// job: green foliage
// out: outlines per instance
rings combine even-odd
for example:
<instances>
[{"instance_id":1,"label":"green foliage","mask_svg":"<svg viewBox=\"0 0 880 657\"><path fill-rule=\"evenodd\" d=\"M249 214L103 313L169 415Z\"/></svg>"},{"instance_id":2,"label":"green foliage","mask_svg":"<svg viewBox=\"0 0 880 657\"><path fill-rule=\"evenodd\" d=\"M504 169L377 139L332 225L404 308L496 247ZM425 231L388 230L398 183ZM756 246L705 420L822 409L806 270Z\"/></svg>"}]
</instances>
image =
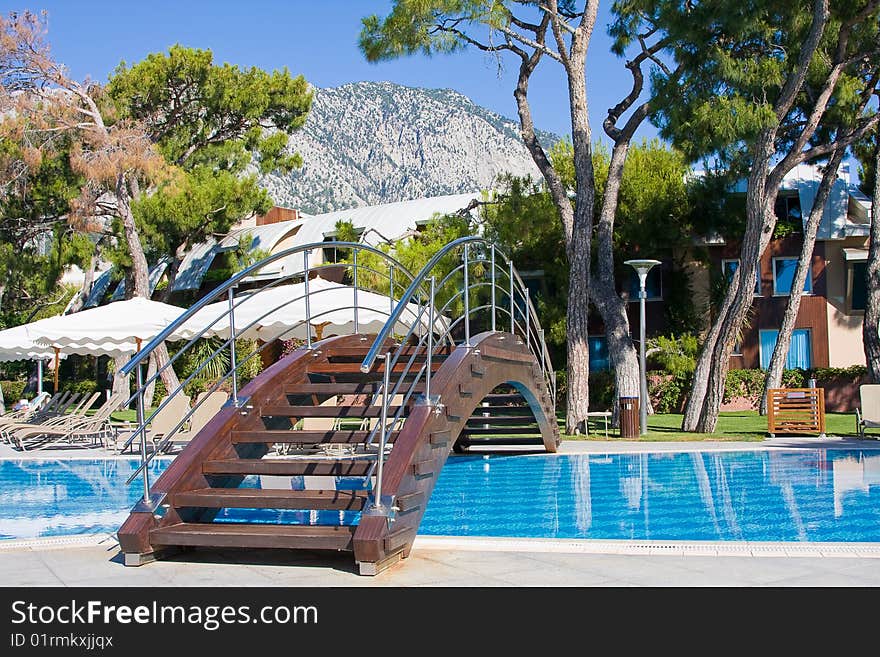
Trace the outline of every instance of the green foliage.
<instances>
[{"instance_id":1,"label":"green foliage","mask_svg":"<svg viewBox=\"0 0 880 657\"><path fill-rule=\"evenodd\" d=\"M880 142L880 138L877 137L880 131L876 128L861 141L854 146L853 151L859 162L859 178L860 182L859 186L862 192L871 199L873 197L877 174L876 167L878 142Z\"/></svg>"},{"instance_id":2,"label":"green foliage","mask_svg":"<svg viewBox=\"0 0 880 657\"><path fill-rule=\"evenodd\" d=\"M868 372L867 367L862 365L854 365L846 368L814 368L809 371L809 376L816 379L817 382L841 380L848 381L858 381L867 376Z\"/></svg>"},{"instance_id":3,"label":"green foliage","mask_svg":"<svg viewBox=\"0 0 880 657\"><path fill-rule=\"evenodd\" d=\"M774 149L783 152L793 144L837 58L835 51L840 24L864 9L868 0L830 3L831 17L809 66L806 79L789 112L778 117L776 104L797 67L812 21L813 2L780 3L776 0L718 0L714 2L657 2L653 0L618 0L613 5L614 19L609 31L616 40L615 49L620 54L648 27L665 35L669 45L660 58L677 68L677 75L665 75L656 70L652 77L651 121L659 128L662 137L673 142L692 162L712 155L725 164L748 164L759 134L766 128L779 127ZM848 59L816 137L827 140L830 126L851 125L857 118L859 99L876 65L877 10L853 26L846 54Z\"/></svg>"},{"instance_id":4,"label":"green foliage","mask_svg":"<svg viewBox=\"0 0 880 657\"><path fill-rule=\"evenodd\" d=\"M647 345L650 356L648 369L659 369L672 375L687 374L693 373L696 366L696 359L699 349L699 340L694 334L673 335L667 336L660 336L648 340Z\"/></svg>"},{"instance_id":5,"label":"green foliage","mask_svg":"<svg viewBox=\"0 0 880 657\"><path fill-rule=\"evenodd\" d=\"M693 376L693 371L680 371L674 374L654 375L648 377L649 395L655 413L680 413L684 407L691 388Z\"/></svg>"},{"instance_id":6,"label":"green foliage","mask_svg":"<svg viewBox=\"0 0 880 657\"><path fill-rule=\"evenodd\" d=\"M415 234L390 244L381 244L379 249L395 258L414 275L422 269L439 250L455 239L474 234L475 228L469 216L453 215L436 215ZM389 294L389 262L377 254L362 251L358 253L359 275L358 282L361 287L383 294ZM461 287L461 272L452 276L445 286L440 287L440 281L461 263L461 252L454 251L441 258L434 270L438 286L436 290L437 302L441 309ZM338 222L336 226L339 241L358 241L358 235L350 222ZM400 272L396 272L394 296L400 298L410 281ZM451 302L446 312L455 315L461 312L464 302L459 299ZM353 265L353 254L339 251L339 262ZM472 275L481 275L483 267L475 264L471 269Z\"/></svg>"},{"instance_id":7,"label":"green foliage","mask_svg":"<svg viewBox=\"0 0 880 657\"><path fill-rule=\"evenodd\" d=\"M589 373L590 405L590 410L608 410L613 407L615 392L615 383L613 373L606 370ZM557 396L557 409L565 409L567 401L567 369L556 370Z\"/></svg>"},{"instance_id":8,"label":"green foliage","mask_svg":"<svg viewBox=\"0 0 880 657\"><path fill-rule=\"evenodd\" d=\"M4 193L0 195L0 279L2 312L0 325L12 326L18 324L32 312L64 292L55 286L64 267L70 264L86 265L94 248L90 240L70 227L66 220L70 200L77 195L81 179L71 170L67 145L61 138L57 152L44 154L35 165L27 167L21 178L4 186ZM25 157L20 147L7 138L0 138L0 158L18 160Z\"/></svg>"},{"instance_id":9,"label":"green foliage","mask_svg":"<svg viewBox=\"0 0 880 657\"><path fill-rule=\"evenodd\" d=\"M75 380L66 380L60 383L59 388L62 391L70 391L70 392L88 396L99 390L99 388L96 381L91 379L79 379Z\"/></svg>"},{"instance_id":10,"label":"green foliage","mask_svg":"<svg viewBox=\"0 0 880 657\"><path fill-rule=\"evenodd\" d=\"M269 73L255 67L243 69L231 64L215 65L212 52L175 45L165 53L154 53L131 67L122 62L111 77L107 89L121 117L142 121L168 163L178 168L154 189L131 204L147 252L154 261L167 254L178 260L189 247L213 235L227 233L234 223L250 215L265 213L273 205L268 193L257 185L257 173L287 172L303 164L300 155L287 153L289 133L303 127L313 96L303 76L292 77L286 69ZM126 267L125 259L117 258Z\"/></svg>"},{"instance_id":11,"label":"green foliage","mask_svg":"<svg viewBox=\"0 0 880 657\"><path fill-rule=\"evenodd\" d=\"M190 169L205 165L239 171L253 159L262 171L288 170L300 165L298 157L286 155L287 133L302 128L311 104L312 94L303 76L292 77L286 69L269 73L256 67L245 69L230 64L216 65L211 50L185 48L177 43L166 53L154 53L131 67L122 61L110 79L108 91L123 118L129 117L146 122L162 153L169 162ZM269 122L281 132L265 132L262 127Z\"/></svg>"},{"instance_id":12,"label":"green foliage","mask_svg":"<svg viewBox=\"0 0 880 657\"><path fill-rule=\"evenodd\" d=\"M8 410L20 399L25 398L31 399L34 395L25 395L24 390L28 381L20 380L0 380L0 388L2 388L3 399Z\"/></svg>"},{"instance_id":13,"label":"green foliage","mask_svg":"<svg viewBox=\"0 0 880 657\"><path fill-rule=\"evenodd\" d=\"M214 337L196 340L191 347L174 362L174 369L180 380L184 381L192 375L202 363L206 363L205 367L190 381L184 385L184 392L193 400L198 393L211 387L219 380L228 374L230 365L230 355L229 346L223 346L226 340L219 337ZM238 365L238 378L239 388L258 375L262 370L262 362L259 354L254 354L259 347L257 340L237 339L235 343L236 347L236 361ZM221 384L220 389L231 391L231 377ZM169 350L170 354L173 358L176 352Z\"/></svg>"},{"instance_id":14,"label":"green foliage","mask_svg":"<svg viewBox=\"0 0 880 657\"><path fill-rule=\"evenodd\" d=\"M652 254L671 258L676 251L690 246L696 212L692 210L695 200L702 201L709 188L691 188L686 178L686 166L681 155L655 140L632 145L625 164L615 225L615 246L617 279L625 286L632 272L622 261L635 254L649 249ZM560 217L544 184L531 179L504 176L499 179L501 191L496 202L485 206L482 213L486 236L500 245L510 254L520 271L542 270L541 287L533 299L540 314L554 362L565 362L566 319L568 282L568 263L561 240L562 230ZM673 267L664 272L665 313L669 328L676 332L691 332L701 325L701 320L694 306L689 278L681 264L673 262ZM550 151L551 161L565 183L574 185L574 163L571 142L562 139ZM594 150L594 163L598 193L602 193L607 180L609 158L607 151L600 143Z\"/></svg>"}]
</instances>

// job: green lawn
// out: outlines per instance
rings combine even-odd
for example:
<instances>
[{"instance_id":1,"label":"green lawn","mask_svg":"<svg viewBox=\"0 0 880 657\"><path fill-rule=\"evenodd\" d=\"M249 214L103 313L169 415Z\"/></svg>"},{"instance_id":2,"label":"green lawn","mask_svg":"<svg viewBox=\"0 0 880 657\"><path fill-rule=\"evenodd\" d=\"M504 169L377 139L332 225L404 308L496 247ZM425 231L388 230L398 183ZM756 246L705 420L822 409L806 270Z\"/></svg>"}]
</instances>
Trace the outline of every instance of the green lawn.
<instances>
[{"instance_id":1,"label":"green lawn","mask_svg":"<svg viewBox=\"0 0 880 657\"><path fill-rule=\"evenodd\" d=\"M689 433L680 431L682 414L657 414L648 416L648 434L639 439L645 441L763 441L767 436L767 420L753 411L737 411L720 413L716 432L711 434ZM855 427L855 417L853 413L826 413L826 431L828 435L843 436L856 436ZM589 436L571 436L563 434L561 438L575 440L605 440L604 425L601 418L590 418ZM136 411L129 409L112 413L111 418L114 422L136 422ZM619 431L609 426L608 433L609 440L619 438ZM564 431L564 412L558 412L557 417L561 431ZM147 416L156 409L150 408L147 412Z\"/></svg>"},{"instance_id":2,"label":"green lawn","mask_svg":"<svg viewBox=\"0 0 880 657\"><path fill-rule=\"evenodd\" d=\"M645 441L701 441L705 440L724 441L761 441L767 437L767 418L753 411L720 412L716 433L709 434L680 432L682 414L657 414L648 416L648 434L639 439ZM855 436L855 417L853 413L826 413L826 431L827 435L846 436ZM562 439L585 440L604 440L604 425L601 418L590 418L589 436L575 436L563 435ZM560 430L564 430L564 413L557 413ZM619 438L619 431L609 427L609 438Z\"/></svg>"}]
</instances>

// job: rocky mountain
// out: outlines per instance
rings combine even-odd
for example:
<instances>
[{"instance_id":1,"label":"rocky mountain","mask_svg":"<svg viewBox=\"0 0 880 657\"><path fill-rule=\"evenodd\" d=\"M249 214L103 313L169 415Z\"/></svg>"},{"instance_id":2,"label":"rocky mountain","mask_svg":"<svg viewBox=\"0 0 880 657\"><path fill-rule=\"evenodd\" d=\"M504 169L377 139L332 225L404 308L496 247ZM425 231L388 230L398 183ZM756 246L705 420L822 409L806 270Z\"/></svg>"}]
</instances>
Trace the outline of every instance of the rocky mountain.
<instances>
[{"instance_id":1,"label":"rocky mountain","mask_svg":"<svg viewBox=\"0 0 880 657\"><path fill-rule=\"evenodd\" d=\"M285 176L267 175L260 180L278 205L297 208L309 214L428 196L463 193L490 188L497 175L504 172L538 175L538 171L521 141L517 123L477 105L460 93L449 89L411 88L388 82L358 82L334 88L316 89L312 108L304 128L291 136L290 147L303 155L304 167ZM546 146L558 139L554 134L541 133Z\"/></svg>"}]
</instances>

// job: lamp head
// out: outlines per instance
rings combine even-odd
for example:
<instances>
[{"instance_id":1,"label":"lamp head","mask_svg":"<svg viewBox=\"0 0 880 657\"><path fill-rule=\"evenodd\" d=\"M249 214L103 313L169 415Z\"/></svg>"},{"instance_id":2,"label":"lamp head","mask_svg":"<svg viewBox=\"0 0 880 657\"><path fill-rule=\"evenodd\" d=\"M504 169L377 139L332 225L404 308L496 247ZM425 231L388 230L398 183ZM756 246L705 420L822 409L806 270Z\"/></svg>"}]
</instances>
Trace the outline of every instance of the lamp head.
<instances>
[{"instance_id":1,"label":"lamp head","mask_svg":"<svg viewBox=\"0 0 880 657\"><path fill-rule=\"evenodd\" d=\"M623 263L633 267L639 275L646 275L654 266L662 264L660 261L651 259L632 259L626 261Z\"/></svg>"}]
</instances>

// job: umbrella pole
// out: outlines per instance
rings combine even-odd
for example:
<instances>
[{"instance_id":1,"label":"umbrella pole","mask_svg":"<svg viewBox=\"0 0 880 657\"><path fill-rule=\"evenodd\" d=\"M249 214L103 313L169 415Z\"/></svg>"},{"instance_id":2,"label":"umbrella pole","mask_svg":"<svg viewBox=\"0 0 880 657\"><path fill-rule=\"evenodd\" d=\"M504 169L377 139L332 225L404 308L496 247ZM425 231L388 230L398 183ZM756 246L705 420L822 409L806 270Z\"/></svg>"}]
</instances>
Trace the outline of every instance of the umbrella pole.
<instances>
[{"instance_id":1,"label":"umbrella pole","mask_svg":"<svg viewBox=\"0 0 880 657\"><path fill-rule=\"evenodd\" d=\"M37 359L37 393L42 395L43 389L43 371L42 367L43 363L41 359Z\"/></svg>"},{"instance_id":2,"label":"umbrella pole","mask_svg":"<svg viewBox=\"0 0 880 657\"><path fill-rule=\"evenodd\" d=\"M59 357L60 350L58 347L54 347L55 358L54 363L54 393L58 393L59 381L59 367L60 355Z\"/></svg>"}]
</instances>

